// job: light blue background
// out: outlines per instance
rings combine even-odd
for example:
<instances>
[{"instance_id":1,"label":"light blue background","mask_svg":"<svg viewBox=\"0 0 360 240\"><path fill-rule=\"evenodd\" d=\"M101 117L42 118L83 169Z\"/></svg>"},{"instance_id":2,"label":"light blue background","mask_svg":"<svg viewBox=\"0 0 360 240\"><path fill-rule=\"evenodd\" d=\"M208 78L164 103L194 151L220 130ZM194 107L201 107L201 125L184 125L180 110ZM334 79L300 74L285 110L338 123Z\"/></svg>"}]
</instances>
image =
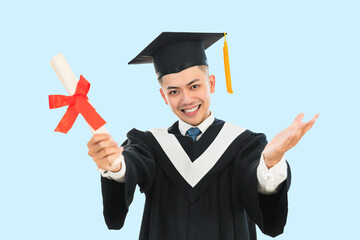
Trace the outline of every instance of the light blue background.
<instances>
[{"instance_id":1,"label":"light blue background","mask_svg":"<svg viewBox=\"0 0 360 240\"><path fill-rule=\"evenodd\" d=\"M0 232L0 239L138 239L144 199L138 190L122 231L108 231L102 216L102 204L99 175L92 160L87 154L87 143L92 136L81 115L67 135L53 131L65 112L65 108L53 110L48 109L48 94L67 94L49 63L58 52L64 54L76 76L83 74L91 83L89 98L107 123L106 127L118 142L125 140L125 134L133 127L143 130L170 125L177 119L160 98L153 65L128 66L127 62L137 55L145 46L163 31L227 32L234 95L226 94L221 40L207 51L211 73L216 76L217 86L212 98L212 112L217 117L267 135L269 140L277 133L289 125L298 113L304 112L306 122L320 112L318 121L297 146L285 154L292 167L293 180L289 195L289 213L285 233L277 238L294 240L313 239L356 239L358 234L359 204L359 114L360 6L358 1L308 1L229 1L225 4L218 1L129 1L121 3L117 1L42 1L1 1L0 6L0 89L1 117ZM259 232L259 239L272 239Z\"/></svg>"}]
</instances>

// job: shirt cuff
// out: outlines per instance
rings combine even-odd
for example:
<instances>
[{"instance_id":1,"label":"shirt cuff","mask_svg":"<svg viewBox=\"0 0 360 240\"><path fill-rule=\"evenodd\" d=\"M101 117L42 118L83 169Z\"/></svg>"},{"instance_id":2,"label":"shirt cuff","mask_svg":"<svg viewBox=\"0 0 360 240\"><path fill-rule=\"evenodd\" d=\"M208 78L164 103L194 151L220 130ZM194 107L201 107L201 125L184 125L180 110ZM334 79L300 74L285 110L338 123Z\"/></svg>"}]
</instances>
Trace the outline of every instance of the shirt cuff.
<instances>
[{"instance_id":1,"label":"shirt cuff","mask_svg":"<svg viewBox=\"0 0 360 240\"><path fill-rule=\"evenodd\" d=\"M123 155L122 156L121 154L120 159L122 166L120 171L118 172L116 172L106 171L100 168L98 168L98 170L102 176L103 177L116 181L121 183L125 182L125 178L126 166Z\"/></svg>"},{"instance_id":2,"label":"shirt cuff","mask_svg":"<svg viewBox=\"0 0 360 240\"><path fill-rule=\"evenodd\" d=\"M259 165L257 169L258 187L258 192L264 194L268 195L272 194L277 193L279 185L287 178L287 166L286 161L284 155L282 158L278 163L269 169L267 167L263 156L263 152L262 151Z\"/></svg>"}]
</instances>

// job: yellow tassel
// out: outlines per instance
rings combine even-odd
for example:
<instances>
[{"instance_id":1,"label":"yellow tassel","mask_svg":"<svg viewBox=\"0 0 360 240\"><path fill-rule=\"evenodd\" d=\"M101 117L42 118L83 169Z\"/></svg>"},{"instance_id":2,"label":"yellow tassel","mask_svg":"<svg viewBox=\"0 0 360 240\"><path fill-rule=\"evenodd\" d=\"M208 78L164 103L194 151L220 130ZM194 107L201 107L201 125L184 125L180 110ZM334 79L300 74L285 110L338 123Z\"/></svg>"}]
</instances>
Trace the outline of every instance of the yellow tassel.
<instances>
[{"instance_id":1,"label":"yellow tassel","mask_svg":"<svg viewBox=\"0 0 360 240\"><path fill-rule=\"evenodd\" d=\"M225 39L223 50L224 58L225 73L226 81L226 85L228 93L233 93L231 85L230 67L229 61L228 48L226 40L226 33L224 33Z\"/></svg>"}]
</instances>

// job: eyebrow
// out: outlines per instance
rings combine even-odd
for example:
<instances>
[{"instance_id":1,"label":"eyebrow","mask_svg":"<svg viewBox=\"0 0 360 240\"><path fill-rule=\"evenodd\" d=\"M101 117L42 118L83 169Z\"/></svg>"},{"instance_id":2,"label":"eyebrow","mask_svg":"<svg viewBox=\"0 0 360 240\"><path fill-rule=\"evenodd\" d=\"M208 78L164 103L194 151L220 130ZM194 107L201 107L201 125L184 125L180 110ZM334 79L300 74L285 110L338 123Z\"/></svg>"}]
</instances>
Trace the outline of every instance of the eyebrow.
<instances>
[{"instance_id":1,"label":"eyebrow","mask_svg":"<svg viewBox=\"0 0 360 240\"><path fill-rule=\"evenodd\" d=\"M185 85L187 86L192 85L194 82L199 81L201 80L199 79L195 79L190 82ZM168 85L167 90L173 89L177 89L180 87L173 86L169 86Z\"/></svg>"}]
</instances>

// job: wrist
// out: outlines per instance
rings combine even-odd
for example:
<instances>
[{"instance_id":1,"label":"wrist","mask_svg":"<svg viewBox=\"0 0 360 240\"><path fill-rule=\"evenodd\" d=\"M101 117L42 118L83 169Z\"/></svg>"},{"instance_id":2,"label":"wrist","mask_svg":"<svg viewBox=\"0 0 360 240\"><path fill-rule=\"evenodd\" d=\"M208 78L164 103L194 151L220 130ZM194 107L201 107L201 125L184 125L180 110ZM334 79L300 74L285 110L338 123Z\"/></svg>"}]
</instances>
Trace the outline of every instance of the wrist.
<instances>
[{"instance_id":1,"label":"wrist","mask_svg":"<svg viewBox=\"0 0 360 240\"><path fill-rule=\"evenodd\" d=\"M281 160L285 153L281 151L273 151L269 152L264 150L263 155L264 161L266 165L268 168L269 169L274 166Z\"/></svg>"}]
</instances>

